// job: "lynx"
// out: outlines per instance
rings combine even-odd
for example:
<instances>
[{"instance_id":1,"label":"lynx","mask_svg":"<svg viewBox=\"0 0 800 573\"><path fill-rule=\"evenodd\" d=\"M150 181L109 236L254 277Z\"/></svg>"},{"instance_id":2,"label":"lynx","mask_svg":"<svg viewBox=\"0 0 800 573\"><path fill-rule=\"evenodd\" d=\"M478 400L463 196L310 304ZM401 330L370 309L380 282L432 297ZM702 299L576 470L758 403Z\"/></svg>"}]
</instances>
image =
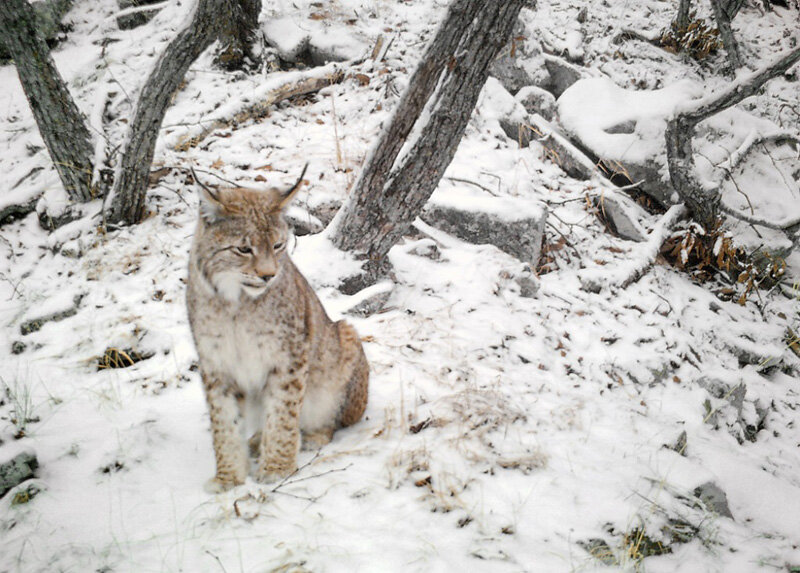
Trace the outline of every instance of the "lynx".
<instances>
[{"instance_id":1,"label":"lynx","mask_svg":"<svg viewBox=\"0 0 800 573\"><path fill-rule=\"evenodd\" d=\"M187 307L211 421L212 440L216 459L216 475L206 486L211 491L222 491L245 482L249 467L248 447L257 457L255 479L268 484L295 472L301 441L305 447L319 447L331 441L335 429L354 424L362 417L367 401L369 369L357 332L346 321L331 322L316 295L287 254L289 229L281 214L300 187L305 170L289 190L270 189L263 191L241 188L210 188L202 185L199 217L190 256L187 290Z\"/></svg>"}]
</instances>

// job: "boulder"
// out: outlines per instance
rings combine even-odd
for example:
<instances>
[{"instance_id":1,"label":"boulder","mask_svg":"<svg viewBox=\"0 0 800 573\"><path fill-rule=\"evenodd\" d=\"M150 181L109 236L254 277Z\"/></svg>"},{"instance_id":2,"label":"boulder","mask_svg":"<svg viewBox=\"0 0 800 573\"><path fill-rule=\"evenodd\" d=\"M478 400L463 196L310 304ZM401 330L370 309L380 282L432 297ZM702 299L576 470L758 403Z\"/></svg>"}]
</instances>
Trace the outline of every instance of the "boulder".
<instances>
[{"instance_id":1,"label":"boulder","mask_svg":"<svg viewBox=\"0 0 800 573\"><path fill-rule=\"evenodd\" d=\"M707 509L721 516L733 519L733 516L730 510L726 494L719 486L712 482L707 482L695 488L693 492L694 496L700 500Z\"/></svg>"},{"instance_id":2,"label":"boulder","mask_svg":"<svg viewBox=\"0 0 800 573\"><path fill-rule=\"evenodd\" d=\"M118 0L118 6L124 12L116 17L118 28L124 30L130 30L141 26L147 23L160 11L163 5L149 7L155 4L161 4L161 0Z\"/></svg>"},{"instance_id":3,"label":"boulder","mask_svg":"<svg viewBox=\"0 0 800 573\"><path fill-rule=\"evenodd\" d=\"M528 114L538 114L551 122L556 115L556 98L549 92L542 88L533 85L521 88L515 96L515 100L521 104Z\"/></svg>"},{"instance_id":4,"label":"boulder","mask_svg":"<svg viewBox=\"0 0 800 573\"><path fill-rule=\"evenodd\" d=\"M0 463L0 497L3 497L7 492L21 483L36 476L35 472L38 467L38 461L35 454L31 451L24 451L4 462Z\"/></svg>"},{"instance_id":5,"label":"boulder","mask_svg":"<svg viewBox=\"0 0 800 573\"><path fill-rule=\"evenodd\" d=\"M546 208L536 201L513 198L475 196L458 196L442 197L435 194L420 216L427 224L474 244L491 244L535 268L538 264L545 230Z\"/></svg>"}]
</instances>

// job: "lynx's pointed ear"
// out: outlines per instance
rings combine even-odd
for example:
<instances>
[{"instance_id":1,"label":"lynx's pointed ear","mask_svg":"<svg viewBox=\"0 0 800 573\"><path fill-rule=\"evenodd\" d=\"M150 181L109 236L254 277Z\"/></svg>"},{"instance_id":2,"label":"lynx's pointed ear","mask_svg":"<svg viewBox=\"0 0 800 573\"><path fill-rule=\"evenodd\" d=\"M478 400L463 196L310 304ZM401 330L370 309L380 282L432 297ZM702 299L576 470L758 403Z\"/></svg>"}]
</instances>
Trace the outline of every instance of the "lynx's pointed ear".
<instances>
[{"instance_id":1,"label":"lynx's pointed ear","mask_svg":"<svg viewBox=\"0 0 800 573\"><path fill-rule=\"evenodd\" d=\"M220 200L218 192L203 183L199 178L191 165L190 170L196 183L201 187L199 204L201 217L208 223L212 223L219 219L224 214L224 207Z\"/></svg>"},{"instance_id":2,"label":"lynx's pointed ear","mask_svg":"<svg viewBox=\"0 0 800 573\"><path fill-rule=\"evenodd\" d=\"M306 163L299 177L292 187L285 191L281 191L279 197L277 205L278 209L284 209L291 201L297 192L302 186L303 178L308 166L308 163Z\"/></svg>"}]
</instances>

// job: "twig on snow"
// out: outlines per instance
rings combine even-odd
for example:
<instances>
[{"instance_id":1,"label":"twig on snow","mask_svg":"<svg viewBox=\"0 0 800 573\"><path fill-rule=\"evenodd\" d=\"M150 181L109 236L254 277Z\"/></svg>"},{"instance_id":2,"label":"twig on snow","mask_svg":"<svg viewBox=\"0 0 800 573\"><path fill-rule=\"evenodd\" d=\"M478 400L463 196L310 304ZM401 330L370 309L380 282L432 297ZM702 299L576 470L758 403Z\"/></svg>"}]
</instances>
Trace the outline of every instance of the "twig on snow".
<instances>
[{"instance_id":1,"label":"twig on snow","mask_svg":"<svg viewBox=\"0 0 800 573\"><path fill-rule=\"evenodd\" d=\"M616 265L611 272L604 272L597 269L589 269L580 274L580 280L584 289L596 293L601 291L604 287L625 288L637 281L652 267L660 251L661 246L668 237L673 227L686 212L686 208L682 204L672 206L654 226L646 241L633 249L627 261L623 261Z\"/></svg>"}]
</instances>

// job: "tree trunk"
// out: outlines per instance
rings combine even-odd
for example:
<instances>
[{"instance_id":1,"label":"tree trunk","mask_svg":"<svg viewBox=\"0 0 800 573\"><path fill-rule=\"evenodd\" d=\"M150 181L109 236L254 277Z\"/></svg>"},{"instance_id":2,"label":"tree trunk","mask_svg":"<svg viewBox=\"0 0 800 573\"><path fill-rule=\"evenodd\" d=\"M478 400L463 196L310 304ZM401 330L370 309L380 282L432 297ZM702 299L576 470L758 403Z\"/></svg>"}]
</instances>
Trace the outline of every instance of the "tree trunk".
<instances>
[{"instance_id":1,"label":"tree trunk","mask_svg":"<svg viewBox=\"0 0 800 573\"><path fill-rule=\"evenodd\" d=\"M229 11L218 16L221 23L220 40L220 48L216 55L216 64L228 71L241 70L248 64L256 64L256 58L253 50L258 28L258 20L262 6L261 0L237 0L239 1L227 2L223 8Z\"/></svg>"},{"instance_id":2,"label":"tree trunk","mask_svg":"<svg viewBox=\"0 0 800 573\"><path fill-rule=\"evenodd\" d=\"M685 34L689 25L689 20L691 5L691 0L680 0L679 4L678 13L676 20L676 26L677 30Z\"/></svg>"},{"instance_id":3,"label":"tree trunk","mask_svg":"<svg viewBox=\"0 0 800 573\"><path fill-rule=\"evenodd\" d=\"M110 208L107 214L107 222L111 224L137 223L145 216L145 198L149 181L149 173L160 128L163 118L189 67L218 37L221 21L220 15L232 11L230 5L238 0L199 0L191 23L169 44L145 83L138 100L134 117L130 127L128 143L121 159L111 198Z\"/></svg>"},{"instance_id":4,"label":"tree trunk","mask_svg":"<svg viewBox=\"0 0 800 573\"><path fill-rule=\"evenodd\" d=\"M711 0L716 22L733 72L740 68L742 64L738 43L733 33L731 25L732 16L729 15L729 10L734 12L734 16L738 9L729 2L724 2L724 0Z\"/></svg>"},{"instance_id":5,"label":"tree trunk","mask_svg":"<svg viewBox=\"0 0 800 573\"><path fill-rule=\"evenodd\" d=\"M75 201L83 202L91 199L93 194L90 185L92 174L91 164L93 151L88 127L57 70L44 39L38 29L33 9L26 0L1 0L0 5L0 38L14 60L19 78L42 137L68 196Z\"/></svg>"},{"instance_id":6,"label":"tree trunk","mask_svg":"<svg viewBox=\"0 0 800 573\"><path fill-rule=\"evenodd\" d=\"M508 40L524 0L454 0L436 34L411 78L408 87L370 156L350 196L333 223L332 241L340 249L354 252L375 268L380 268L388 251L408 229L436 187L455 153L481 90L487 78L489 65ZM405 153L397 159L405 144ZM419 118L425 108L425 119Z\"/></svg>"}]
</instances>

